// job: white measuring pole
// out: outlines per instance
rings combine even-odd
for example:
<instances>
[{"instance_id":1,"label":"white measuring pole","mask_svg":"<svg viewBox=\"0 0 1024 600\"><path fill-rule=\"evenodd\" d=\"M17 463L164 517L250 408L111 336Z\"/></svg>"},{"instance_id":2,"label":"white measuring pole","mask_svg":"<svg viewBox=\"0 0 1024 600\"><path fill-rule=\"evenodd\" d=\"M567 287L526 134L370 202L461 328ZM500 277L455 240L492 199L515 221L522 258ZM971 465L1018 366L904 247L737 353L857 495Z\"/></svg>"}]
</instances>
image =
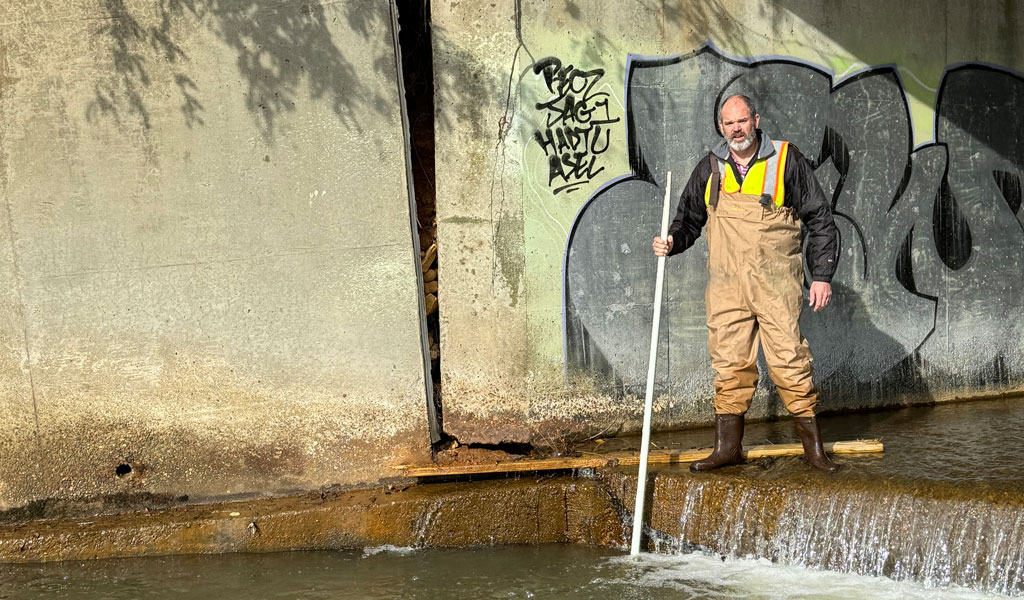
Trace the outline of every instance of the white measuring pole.
<instances>
[{"instance_id":1,"label":"white measuring pole","mask_svg":"<svg viewBox=\"0 0 1024 600\"><path fill-rule=\"evenodd\" d=\"M663 289L664 272L666 256L658 257L655 293L653 305L654 310L645 401L642 436L632 534L631 555L638 556L640 548L647 470L648 450L650 437L654 383ZM668 172L666 186L660 236L664 240L668 235L671 188L671 172Z\"/></svg>"}]
</instances>

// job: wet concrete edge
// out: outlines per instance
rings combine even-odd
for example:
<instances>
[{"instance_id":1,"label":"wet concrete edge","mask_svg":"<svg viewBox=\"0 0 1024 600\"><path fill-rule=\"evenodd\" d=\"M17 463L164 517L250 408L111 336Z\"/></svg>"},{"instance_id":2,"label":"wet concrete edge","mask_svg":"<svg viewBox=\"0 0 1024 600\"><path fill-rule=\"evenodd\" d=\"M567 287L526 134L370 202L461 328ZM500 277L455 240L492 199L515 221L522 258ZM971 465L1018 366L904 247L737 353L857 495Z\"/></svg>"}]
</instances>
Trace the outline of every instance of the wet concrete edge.
<instances>
[{"instance_id":1,"label":"wet concrete edge","mask_svg":"<svg viewBox=\"0 0 1024 600\"><path fill-rule=\"evenodd\" d=\"M390 545L400 547L464 547L511 544L571 543L627 550L636 490L636 469L613 466L607 469L581 470L575 474L523 475L513 478L431 483L407 480L366 489L325 491L282 497L178 506L147 511L71 518L39 519L0 525L0 564L168 555L359 549ZM820 495L857 496L870 492L871 502L886 503L898 498L942 502L970 501L976 510L1010 509L1024 511L1024 493L966 488L952 484L833 477L811 472L767 480L723 473L693 475L676 469L650 471L644 518L647 548L673 548L682 534L680 519L691 485L715 481L702 495L703 511L713 516L709 532L696 532L687 545L712 548L719 518L727 518L723 502L744 489L754 492L763 506L765 533L777 522L786 494Z\"/></svg>"},{"instance_id":2,"label":"wet concrete edge","mask_svg":"<svg viewBox=\"0 0 1024 600\"><path fill-rule=\"evenodd\" d=\"M202 505L191 505L151 511L89 517L36 520L0 526L0 563L20 563L187 554L357 549L387 545L406 547L458 547L503 544L578 543L613 547L625 545L622 521L606 485L600 481L561 476L556 477L396 486Z\"/></svg>"}]
</instances>

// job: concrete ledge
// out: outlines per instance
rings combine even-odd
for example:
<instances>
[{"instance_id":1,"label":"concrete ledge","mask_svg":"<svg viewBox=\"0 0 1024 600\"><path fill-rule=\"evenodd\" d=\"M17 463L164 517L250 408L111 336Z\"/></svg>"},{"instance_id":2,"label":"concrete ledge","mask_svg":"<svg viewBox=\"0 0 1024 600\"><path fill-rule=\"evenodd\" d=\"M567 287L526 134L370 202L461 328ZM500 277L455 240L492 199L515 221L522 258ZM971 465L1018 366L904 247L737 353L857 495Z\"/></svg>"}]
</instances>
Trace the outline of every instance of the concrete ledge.
<instances>
[{"instance_id":1,"label":"concrete ledge","mask_svg":"<svg viewBox=\"0 0 1024 600\"><path fill-rule=\"evenodd\" d=\"M166 555L358 549L388 545L403 547L460 547L505 544L573 543L626 549L636 484L635 469L616 467L596 471L596 477L543 476L383 487L201 505L191 505L113 515L28 521L0 526L0 562L16 563ZM1019 516L1024 508L1024 491L979 483L967 486L945 481L879 477L865 466L830 476L810 471L797 460L781 459L695 475L675 466L650 471L644 522L652 527L647 546L666 551L699 549L723 555L756 556L784 563L918 581L934 581L936 565L948 565L948 580L958 585L1002 593L1024 591L1024 579L1007 580L1002 574L1013 572L1023 534Z\"/></svg>"},{"instance_id":2,"label":"concrete ledge","mask_svg":"<svg viewBox=\"0 0 1024 600\"><path fill-rule=\"evenodd\" d=\"M607 489L601 481L559 477L393 487L173 508L159 511L83 518L34 521L0 527L0 562L14 563L185 554L365 548L384 545L449 547L499 544L578 543L608 546L625 545L623 526Z\"/></svg>"}]
</instances>

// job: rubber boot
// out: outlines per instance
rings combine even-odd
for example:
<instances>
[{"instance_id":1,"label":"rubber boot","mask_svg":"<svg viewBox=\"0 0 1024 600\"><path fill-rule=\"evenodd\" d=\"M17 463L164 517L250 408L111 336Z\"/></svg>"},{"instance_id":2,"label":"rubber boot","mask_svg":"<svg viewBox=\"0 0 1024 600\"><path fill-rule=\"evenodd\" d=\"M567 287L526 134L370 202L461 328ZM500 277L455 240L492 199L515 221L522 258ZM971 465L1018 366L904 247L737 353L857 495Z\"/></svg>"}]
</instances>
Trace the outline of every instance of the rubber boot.
<instances>
[{"instance_id":1,"label":"rubber boot","mask_svg":"<svg viewBox=\"0 0 1024 600\"><path fill-rule=\"evenodd\" d=\"M691 463L690 470L694 472L706 471L725 466L743 463L744 459L742 451L742 441L744 426L744 415L728 414L715 414L716 431L715 446L711 455L704 459Z\"/></svg>"},{"instance_id":2,"label":"rubber boot","mask_svg":"<svg viewBox=\"0 0 1024 600\"><path fill-rule=\"evenodd\" d=\"M804 449L804 457L808 464L815 469L834 474L840 467L830 460L824 450L818 426L815 417L798 417L794 419L796 430Z\"/></svg>"}]
</instances>

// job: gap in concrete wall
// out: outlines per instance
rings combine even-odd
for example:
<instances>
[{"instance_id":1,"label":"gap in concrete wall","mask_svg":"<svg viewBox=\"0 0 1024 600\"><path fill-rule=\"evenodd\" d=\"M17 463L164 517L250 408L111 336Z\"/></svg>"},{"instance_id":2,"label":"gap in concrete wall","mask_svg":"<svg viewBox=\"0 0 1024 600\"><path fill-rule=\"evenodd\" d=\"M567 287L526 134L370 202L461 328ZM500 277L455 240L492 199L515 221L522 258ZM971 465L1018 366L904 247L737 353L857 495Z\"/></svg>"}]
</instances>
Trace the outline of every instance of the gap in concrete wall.
<instances>
[{"instance_id":1,"label":"gap in concrete wall","mask_svg":"<svg viewBox=\"0 0 1024 600\"><path fill-rule=\"evenodd\" d=\"M435 171L434 156L434 89L430 12L430 0L397 0L400 46L407 113L409 120L413 186L415 196L421 260L423 274L428 338L433 386L433 399L438 431L442 431L442 403L440 366L439 303L437 260Z\"/></svg>"}]
</instances>

